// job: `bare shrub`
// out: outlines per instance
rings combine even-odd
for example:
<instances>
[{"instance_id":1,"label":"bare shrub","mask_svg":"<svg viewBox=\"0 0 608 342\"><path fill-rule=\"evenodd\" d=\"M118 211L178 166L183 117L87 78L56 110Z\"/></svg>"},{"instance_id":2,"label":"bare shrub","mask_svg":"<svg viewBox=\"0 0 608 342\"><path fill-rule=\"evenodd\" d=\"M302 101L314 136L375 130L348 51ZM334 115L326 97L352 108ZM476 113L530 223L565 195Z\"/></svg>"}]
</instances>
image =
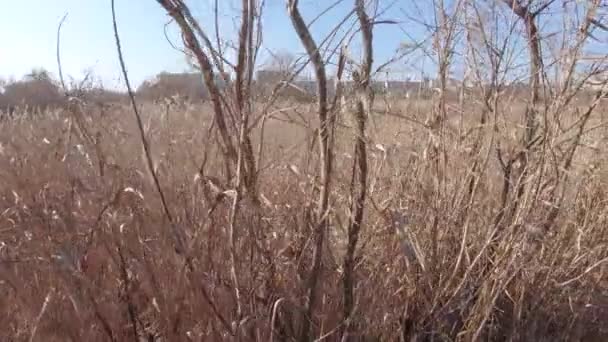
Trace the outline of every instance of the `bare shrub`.
<instances>
[{"instance_id":1,"label":"bare shrub","mask_svg":"<svg viewBox=\"0 0 608 342\"><path fill-rule=\"evenodd\" d=\"M64 103L58 84L53 80L48 72L44 70L34 70L31 74L27 76L22 80L4 85L4 93L3 91L0 107L6 108L11 107L23 107L28 106L32 108L37 108L41 110L56 108L60 106Z\"/></svg>"}]
</instances>

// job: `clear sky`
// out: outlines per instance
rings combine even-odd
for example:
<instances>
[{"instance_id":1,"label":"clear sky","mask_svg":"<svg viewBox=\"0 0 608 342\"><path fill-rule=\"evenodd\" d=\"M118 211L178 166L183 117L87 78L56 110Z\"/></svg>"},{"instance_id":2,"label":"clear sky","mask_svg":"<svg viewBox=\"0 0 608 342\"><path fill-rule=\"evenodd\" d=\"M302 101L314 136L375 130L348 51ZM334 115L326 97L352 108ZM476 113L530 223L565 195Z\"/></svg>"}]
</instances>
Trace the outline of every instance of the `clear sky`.
<instances>
[{"instance_id":1,"label":"clear sky","mask_svg":"<svg viewBox=\"0 0 608 342\"><path fill-rule=\"evenodd\" d=\"M61 52L64 74L80 78L86 69L92 69L104 82L106 86L114 88L122 83L115 49L111 19L110 0L16 0L3 2L0 14L0 30L2 34L0 49L0 77L18 79L36 67L42 67L57 75L56 50L56 30L62 15L69 13L62 30ZM169 18L156 0L116 0L118 24L130 78L135 85L161 71L182 71L188 68L183 55L171 48L164 36L164 25ZM274 51L282 49L295 52L302 51L286 13L285 0L268 0L264 17L264 48ZM380 25L375 28L376 60L380 63L393 55L400 43L407 40L404 29L418 38L423 35L421 30L414 30L412 23L399 25ZM329 31L334 24L352 8L353 0L346 0L313 25L313 32L318 38ZM238 0L220 0L222 17L221 24L223 38L234 37L234 30L239 24L233 19L238 12ZM213 18L209 15L213 0L197 0L186 2L206 30L213 31ZM412 13L412 0L381 1L381 4L392 4L391 9L384 14L383 18L404 22L404 12ZM300 0L300 7L306 20L310 20L335 0ZM170 36L175 43L180 43L175 27L171 24Z\"/></svg>"},{"instance_id":2,"label":"clear sky","mask_svg":"<svg viewBox=\"0 0 608 342\"><path fill-rule=\"evenodd\" d=\"M66 75L81 76L85 69L91 68L106 82L118 82L120 73L118 67L113 38L109 1L99 0L20 0L18 1L3 1L0 17L0 32L2 32L0 56L0 75L19 78L34 67L43 67L57 75L56 50L56 29L61 18L67 11L69 14L62 30L61 46L62 64ZM120 30L129 71L135 83L139 83L141 79L162 69L179 70L183 67L183 59L177 53L170 49L164 39L163 27L166 17L156 1L144 0L117 0L116 4Z\"/></svg>"}]
</instances>

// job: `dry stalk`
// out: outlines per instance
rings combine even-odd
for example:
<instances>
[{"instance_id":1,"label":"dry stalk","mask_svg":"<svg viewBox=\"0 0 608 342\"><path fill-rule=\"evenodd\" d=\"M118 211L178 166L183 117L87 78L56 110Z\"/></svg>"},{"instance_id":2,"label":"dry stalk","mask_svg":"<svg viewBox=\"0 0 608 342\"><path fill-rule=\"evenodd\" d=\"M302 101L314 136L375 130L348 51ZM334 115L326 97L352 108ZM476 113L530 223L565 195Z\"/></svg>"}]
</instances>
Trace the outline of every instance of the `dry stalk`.
<instances>
[{"instance_id":1,"label":"dry stalk","mask_svg":"<svg viewBox=\"0 0 608 342\"><path fill-rule=\"evenodd\" d=\"M437 75L439 86L436 101L436 107L431 112L428 124L429 141L427 146L429 167L433 177L433 217L430 226L431 242L430 251L429 274L432 278L438 275L436 271L439 266L439 225L444 215L441 208L442 200L447 193L447 181L448 155L446 139L447 101L447 85L450 69L454 59L454 47L458 37L458 17L463 4L462 0L453 3L452 15L448 15L448 9L444 1L433 1L433 6L436 19L433 46L437 57L438 69Z\"/></svg>"},{"instance_id":2,"label":"dry stalk","mask_svg":"<svg viewBox=\"0 0 608 342\"><path fill-rule=\"evenodd\" d=\"M325 66L317 46L309 30L300 13L298 6L298 0L288 0L288 12L295 30L301 42L304 46L315 70L317 85L318 106L317 111L319 122L318 137L320 162L320 189L313 235L314 246L312 266L309 276L307 287L306 314L302 319L302 327L300 341L304 342L309 340L311 323L315 308L317 292L317 286L321 270L321 264L325 234L329 224L329 197L333 159L333 151L330 145L330 130L328 117L327 84Z\"/></svg>"},{"instance_id":3,"label":"dry stalk","mask_svg":"<svg viewBox=\"0 0 608 342\"><path fill-rule=\"evenodd\" d=\"M525 131L521 138L519 150L505 162L501 157L501 162L503 166L504 178L502 197L503 208L498 215L496 221L499 225L498 234L512 223L513 217L518 208L518 204L524 194L526 181L529 173L528 162L535 147L540 141L541 136L537 136L541 86L541 74L543 70L543 64L541 52L541 40L536 23L538 15L543 11L532 12L528 6L524 6L519 0L502 0L524 24L530 62L529 82L530 98L524 114L524 123ZM511 204L507 202L513 186L514 197ZM554 0L548 0L548 4Z\"/></svg>"},{"instance_id":4,"label":"dry stalk","mask_svg":"<svg viewBox=\"0 0 608 342\"><path fill-rule=\"evenodd\" d=\"M355 255L363 220L367 192L368 164L365 127L366 123L366 118L372 115L371 111L373 99L371 85L371 72L373 61L373 29L372 24L366 12L364 0L357 0L355 4L357 16L361 27L363 46L363 62L358 73L353 73L353 80L356 84L357 97L355 110L352 114L355 119L354 135L355 139L355 147L350 192L351 201L348 228L348 240L346 253L344 259L343 292L343 319L346 323L342 335L342 341L351 341L352 316L355 303L353 291L356 286L355 274Z\"/></svg>"},{"instance_id":5,"label":"dry stalk","mask_svg":"<svg viewBox=\"0 0 608 342\"><path fill-rule=\"evenodd\" d=\"M159 194L165 215L170 222L175 241L175 246L176 252L184 257L184 261L190 271L189 276L191 277L194 270L189 253L185 248L184 242L172 216L169 209L157 175L154 169L149 145L146 139L142 121L129 80L124 61L116 22L114 0L111 0L111 4L113 21L113 25L117 49L122 72L126 82L128 92L136 119L144 152L144 156L147 163L147 170L153 179L156 189ZM233 334L232 330L226 319L222 316L205 287L201 284L200 289L204 299L210 306L214 313L228 333Z\"/></svg>"},{"instance_id":6,"label":"dry stalk","mask_svg":"<svg viewBox=\"0 0 608 342\"><path fill-rule=\"evenodd\" d=\"M239 37L239 45L235 87L237 105L240 116L239 138L237 156L235 187L229 221L229 232L228 241L230 248L230 271L234 289L234 293L236 304L236 321L240 322L243 312L243 306L241 298L238 274L238 259L236 247L239 239L239 235L237 231L236 222L244 183L251 186L250 181L252 180L242 179L246 176L244 163L247 163L249 175L253 175L253 153L247 131L251 108L246 106L245 101L249 92L249 82L244 79L247 70L251 70L253 66L247 56L251 56L252 50L252 46L248 43L252 34L253 10L249 5L253 5L251 0L242 0L242 6L241 29ZM252 197L257 199L257 194Z\"/></svg>"},{"instance_id":7,"label":"dry stalk","mask_svg":"<svg viewBox=\"0 0 608 342\"><path fill-rule=\"evenodd\" d=\"M182 37L187 48L195 55L204 78L205 85L209 91L214 111L214 118L221 137L222 147L225 159L226 169L232 169L237 160L237 150L228 128L225 117L222 98L221 94L215 82L215 75L211 61L202 48L193 29L198 26L191 16L187 15L189 13L188 8L182 0L157 0L180 27L182 33ZM229 180L231 176L227 175ZM202 30L197 31L202 33Z\"/></svg>"},{"instance_id":8,"label":"dry stalk","mask_svg":"<svg viewBox=\"0 0 608 342\"><path fill-rule=\"evenodd\" d=\"M64 23L67 18L68 13L66 13L61 19L57 29L56 41L56 58L58 66L58 70L61 84L62 88L66 94L67 96L67 89L64 78L63 73L61 62L60 53L60 47L61 29Z\"/></svg>"},{"instance_id":9,"label":"dry stalk","mask_svg":"<svg viewBox=\"0 0 608 342\"><path fill-rule=\"evenodd\" d=\"M186 253L183 239L181 234L176 225L167 203L166 197L160 184L160 181L154 167L150 145L146 137L143 123L129 79L123 56L116 20L115 4L115 0L111 0L111 4L113 27L116 46L118 57L132 107L139 133L139 137L142 144L143 152L146 163L147 170L159 195L164 213L171 226L173 237L175 240L175 248L177 253L182 255Z\"/></svg>"},{"instance_id":10,"label":"dry stalk","mask_svg":"<svg viewBox=\"0 0 608 342\"><path fill-rule=\"evenodd\" d=\"M46 296L43 303L39 313L37 316L30 334L29 342L33 342L36 336L36 335L38 328L43 316L47 310L50 303L53 298L54 293L55 289L51 289Z\"/></svg>"},{"instance_id":11,"label":"dry stalk","mask_svg":"<svg viewBox=\"0 0 608 342\"><path fill-rule=\"evenodd\" d=\"M116 246L120 264L118 265L120 269L120 277L122 285L122 294L124 297L125 304L127 307L127 311L131 328L133 335L133 341L138 341L140 336L138 325L138 316L136 307L132 297L132 289L130 277L128 267L124 254L123 249L120 244L122 242L116 242Z\"/></svg>"}]
</instances>

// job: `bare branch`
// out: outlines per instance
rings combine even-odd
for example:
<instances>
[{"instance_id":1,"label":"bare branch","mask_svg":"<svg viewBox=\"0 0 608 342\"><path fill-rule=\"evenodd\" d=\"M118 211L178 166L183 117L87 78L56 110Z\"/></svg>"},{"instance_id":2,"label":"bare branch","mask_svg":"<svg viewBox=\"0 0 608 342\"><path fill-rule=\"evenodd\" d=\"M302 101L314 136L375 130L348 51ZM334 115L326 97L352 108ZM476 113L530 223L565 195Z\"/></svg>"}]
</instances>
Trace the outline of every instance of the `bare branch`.
<instances>
[{"instance_id":1,"label":"bare branch","mask_svg":"<svg viewBox=\"0 0 608 342\"><path fill-rule=\"evenodd\" d=\"M342 340L347 341L352 340L351 333L354 306L355 270L355 255L363 220L367 191L368 164L365 127L366 119L371 113L373 97L371 86L371 73L373 61L373 26L366 12L364 0L358 0L354 3L362 34L363 54L363 62L358 72L353 74L353 80L356 84L358 96L354 116L356 122L355 135L355 154L350 187L350 194L351 200L348 230L348 240L346 253L344 259L343 294L344 298L343 311L343 319L345 323Z\"/></svg>"},{"instance_id":2,"label":"bare branch","mask_svg":"<svg viewBox=\"0 0 608 342\"><path fill-rule=\"evenodd\" d=\"M57 29L57 33L56 52L56 58L58 66L58 69L61 85L64 92L65 94L69 93L65 83L62 68L60 54L60 35L62 26L66 19L67 19L68 13L65 13L60 22Z\"/></svg>"},{"instance_id":3,"label":"bare branch","mask_svg":"<svg viewBox=\"0 0 608 342\"><path fill-rule=\"evenodd\" d=\"M169 0L157 0L173 18L180 27L186 47L194 54L198 62L204 77L205 84L209 92L214 111L214 117L222 139L222 147L227 159L226 163L234 165L237 159L237 151L234 145L232 138L229 133L224 114L221 95L215 82L215 76L212 65L210 60L201 47L199 42L194 33L192 26L191 17L185 13L189 13L185 4L180 0L171 1Z\"/></svg>"},{"instance_id":4,"label":"bare branch","mask_svg":"<svg viewBox=\"0 0 608 342\"><path fill-rule=\"evenodd\" d=\"M328 219L329 197L333 159L333 152L329 143L329 133L331 129L328 118L327 83L325 68L320 52L305 23L298 8L298 0L288 0L288 12L295 30L301 42L304 46L315 69L317 84L318 107L317 112L320 126L318 130L319 145L321 186L317 207L317 220L314 224L314 241L313 264L310 272L307 292L306 314L303 318L300 341L304 342L309 340L311 322L315 308L317 293L317 286L320 272L325 232L328 226Z\"/></svg>"},{"instance_id":5,"label":"bare branch","mask_svg":"<svg viewBox=\"0 0 608 342\"><path fill-rule=\"evenodd\" d=\"M164 213L170 224L172 229L172 233L175 240L175 248L177 253L182 255L186 253L183 239L181 237L181 232L179 232L168 206L166 198L161 186L159 178L155 171L152 156L150 145L146 137L143 123L129 79L122 52L121 44L117 26L115 8L115 0L111 0L112 19L115 39L116 47L121 68L136 121L145 159L148 172L153 181L155 188L159 195Z\"/></svg>"}]
</instances>

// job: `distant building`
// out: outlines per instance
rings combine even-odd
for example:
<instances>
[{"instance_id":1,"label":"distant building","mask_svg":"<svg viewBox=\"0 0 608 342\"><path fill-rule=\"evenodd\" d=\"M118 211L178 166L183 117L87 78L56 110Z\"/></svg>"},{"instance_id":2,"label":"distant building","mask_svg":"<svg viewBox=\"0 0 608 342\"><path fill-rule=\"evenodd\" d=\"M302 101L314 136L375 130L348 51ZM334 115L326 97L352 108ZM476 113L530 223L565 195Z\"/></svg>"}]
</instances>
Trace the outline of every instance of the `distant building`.
<instances>
[{"instance_id":1,"label":"distant building","mask_svg":"<svg viewBox=\"0 0 608 342\"><path fill-rule=\"evenodd\" d=\"M192 100L203 99L207 99L209 94L203 78L202 74L198 72L194 73L174 73L162 72L152 79L144 82L140 86L137 90L138 95L150 99L179 95ZM215 73L215 83L220 89L226 87L230 84L231 80L230 74L226 73L222 74Z\"/></svg>"},{"instance_id":2,"label":"distant building","mask_svg":"<svg viewBox=\"0 0 608 342\"><path fill-rule=\"evenodd\" d=\"M272 92L278 86L282 87L280 91L280 95L298 99L301 100L309 100L315 95L317 90L316 81L299 78L291 79L291 73L284 71L283 71L265 69L257 71L255 81L257 85L256 90L258 94L265 96L269 96Z\"/></svg>"},{"instance_id":3,"label":"distant building","mask_svg":"<svg viewBox=\"0 0 608 342\"><path fill-rule=\"evenodd\" d=\"M283 85L282 95L311 98L315 96L317 92L317 85L316 80L308 78L299 77L289 81L289 74L284 72L273 70L259 70L256 74L257 91L267 95L279 84ZM438 87L438 81L427 77L417 80L412 80L408 78L403 80L387 77L387 80L376 79L371 82L372 89L377 93L407 98L420 96L425 97L432 93L434 87ZM449 78L446 87L447 91L453 92L457 92L463 87L463 82L459 80ZM354 91L355 85L352 80L346 79L341 82L343 91L347 93ZM327 82L328 95L332 97L335 93L336 83L334 78L329 78Z\"/></svg>"},{"instance_id":4,"label":"distant building","mask_svg":"<svg viewBox=\"0 0 608 342\"><path fill-rule=\"evenodd\" d=\"M266 69L257 71L256 76L256 80L259 84L272 86L282 81L287 79L289 77L289 73L283 71L271 70L267 70Z\"/></svg>"}]
</instances>

